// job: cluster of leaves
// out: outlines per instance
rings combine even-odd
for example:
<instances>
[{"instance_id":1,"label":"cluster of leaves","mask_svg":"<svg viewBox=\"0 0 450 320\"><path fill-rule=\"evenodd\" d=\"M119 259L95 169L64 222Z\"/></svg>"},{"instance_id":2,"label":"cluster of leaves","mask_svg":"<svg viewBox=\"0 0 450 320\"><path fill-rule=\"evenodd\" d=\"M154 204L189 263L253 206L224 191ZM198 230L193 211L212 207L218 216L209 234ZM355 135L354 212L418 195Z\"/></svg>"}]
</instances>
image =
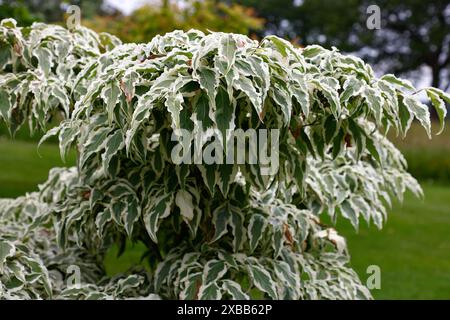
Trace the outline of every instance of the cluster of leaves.
<instances>
[{"instance_id":1,"label":"cluster of leaves","mask_svg":"<svg viewBox=\"0 0 450 320\"><path fill-rule=\"evenodd\" d=\"M76 246L73 240L71 246L63 251L57 244L54 229L44 221L47 213L51 210L50 205L40 199L42 195L38 193L33 193L11 200L7 199L0 200L0 299L105 299L146 297L146 292L142 289L149 280L144 270L137 270L133 273L120 275L112 278L105 277L105 273L102 266L102 252L90 252L83 248ZM74 278L71 282L70 277L80 275L80 279ZM148 294L147 298L158 298Z\"/></svg>"},{"instance_id":2,"label":"cluster of leaves","mask_svg":"<svg viewBox=\"0 0 450 320\"><path fill-rule=\"evenodd\" d=\"M80 71L84 69L88 62L99 57L102 53L121 43L118 39L108 34L98 34L86 28L78 28L72 31L59 26L35 23L30 27L18 28L15 21L11 19L6 19L1 22L0 29L0 115L8 125L12 134L27 120L31 131L38 129L44 130L51 117L61 113L64 118L69 116L75 101L85 92L77 90L73 90L75 82L84 80L76 78Z\"/></svg>"},{"instance_id":3,"label":"cluster of leaves","mask_svg":"<svg viewBox=\"0 0 450 320\"><path fill-rule=\"evenodd\" d=\"M422 196L422 191L420 186L417 182L405 169L407 165L403 156L382 134L374 133L372 138L375 142L372 152L375 152L378 162L371 159L371 151L365 150L362 154L362 159L358 160L356 148L332 160L332 155L327 154L327 160L322 162L310 158L309 171L306 181L308 195L305 201L302 197L297 197L294 189L294 196L290 195L290 202L300 206L306 201L306 207L311 208L316 215L326 211L335 222L337 217L336 211L340 212L342 216L346 218L358 229L360 215L368 224L372 221L380 230L387 217L386 203L389 207L392 203L391 196L403 201L403 195L408 188L417 196ZM373 126L369 127L373 131Z\"/></svg>"},{"instance_id":4,"label":"cluster of leaves","mask_svg":"<svg viewBox=\"0 0 450 320\"><path fill-rule=\"evenodd\" d=\"M101 267L106 245L93 244L89 247L85 244L78 244L79 238L91 236L72 234L65 242L65 250L58 243L58 231L50 225L56 214L53 207L65 205L68 189L79 187L73 185L77 175L76 168L56 168L51 171L49 180L40 187L40 191L14 200L1 200L0 207L2 227L1 248L2 257L1 297L6 298L104 299L125 298L160 298L148 292L158 292L162 298L199 299L218 299L222 297L237 299L248 299L252 297L264 297L286 299L313 298L342 299L369 298L370 294L357 278L356 274L346 266L349 257L345 255L345 241L331 229L322 230L316 216L307 210L300 210L275 198L274 192L270 190L262 194L253 190L247 209L241 211L237 204L227 204L218 207L212 214L217 228L208 243L193 245L184 241L171 248L155 268L154 273L148 276L137 269L111 279L105 277ZM79 286L66 286L70 265L80 268L81 282ZM86 225L92 223L86 219L87 213L73 210L67 222L77 224L81 218ZM228 225L232 231L228 237ZM227 248L232 245L238 249Z\"/></svg>"},{"instance_id":5,"label":"cluster of leaves","mask_svg":"<svg viewBox=\"0 0 450 320\"><path fill-rule=\"evenodd\" d=\"M198 299L239 298L318 298L343 299L370 298L370 294L347 264L348 256L344 239L333 229L320 224L320 215L326 211L335 219L338 212L358 227L360 217L381 227L386 216L385 206L392 196L400 199L407 187L420 195L420 186L406 171L406 164L400 153L384 136L391 127L404 136L415 118L431 135L428 107L415 98L415 90L410 83L389 74L377 79L371 68L359 59L315 46L299 49L272 35L258 42L241 35L222 33L203 34L200 30L186 32L178 31L153 38L150 43L120 45L91 59L86 59L83 68L74 74L74 80L65 82L75 106L60 105L68 111L60 125L48 131L43 140L57 134L62 157L74 145L79 153L76 168L54 170L35 196L45 209L36 210L35 224L48 227L54 235L53 241L63 252L84 250L99 261L113 243L124 245L127 239L145 242L150 267L149 282L138 286L134 293L147 290L164 298ZM216 156L231 147L237 152L228 129L279 129L279 169L262 176L262 164L174 163L171 154L176 143L172 138L180 134L179 128L195 133L212 132L205 138L201 153L214 149ZM427 88L427 92L443 124L450 96L437 89ZM111 297L112 285L96 290L94 296ZM195 134L183 138L183 143L195 150ZM47 111L33 115L38 123L46 123ZM85 286L84 296L89 296L90 286ZM11 257L5 254L3 260L8 262ZM30 95L31 104L37 98Z\"/></svg>"}]
</instances>

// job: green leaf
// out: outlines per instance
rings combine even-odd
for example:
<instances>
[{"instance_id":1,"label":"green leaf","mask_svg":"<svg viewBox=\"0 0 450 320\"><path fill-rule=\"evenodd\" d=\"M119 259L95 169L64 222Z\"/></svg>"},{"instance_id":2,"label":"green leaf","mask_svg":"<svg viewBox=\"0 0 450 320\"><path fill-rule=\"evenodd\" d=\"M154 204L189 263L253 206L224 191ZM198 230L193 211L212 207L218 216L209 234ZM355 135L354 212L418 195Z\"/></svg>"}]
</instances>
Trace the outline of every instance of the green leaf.
<instances>
[{"instance_id":1,"label":"green leaf","mask_svg":"<svg viewBox=\"0 0 450 320\"><path fill-rule=\"evenodd\" d=\"M272 227L272 239L271 239L273 250L274 248L274 256L277 257L280 255L284 244L284 233L283 226L280 221L276 221Z\"/></svg>"},{"instance_id":2,"label":"green leaf","mask_svg":"<svg viewBox=\"0 0 450 320\"><path fill-rule=\"evenodd\" d=\"M362 91L362 95L365 99L367 103L369 110L369 112L373 114L377 124L380 124L382 119L383 111L382 107L383 105L383 98L379 93L378 91L372 88L368 87L367 87Z\"/></svg>"},{"instance_id":3,"label":"green leaf","mask_svg":"<svg viewBox=\"0 0 450 320\"><path fill-rule=\"evenodd\" d=\"M155 272L154 279L155 292L159 292L161 288L161 287L167 279L170 270L173 263L173 258L172 256L168 256L165 260L159 263Z\"/></svg>"},{"instance_id":4,"label":"green leaf","mask_svg":"<svg viewBox=\"0 0 450 320\"><path fill-rule=\"evenodd\" d=\"M233 86L238 90L242 91L246 95L253 106L258 115L261 114L262 108L263 110L263 106L262 104L263 102L253 82L249 79L243 76L241 76L236 79L234 79Z\"/></svg>"},{"instance_id":5,"label":"green leaf","mask_svg":"<svg viewBox=\"0 0 450 320\"><path fill-rule=\"evenodd\" d=\"M133 230L134 223L139 219L141 212L141 208L137 200L134 199L133 200L131 196L128 199L128 206L125 217L124 222L125 229L128 235L131 235Z\"/></svg>"},{"instance_id":6,"label":"green leaf","mask_svg":"<svg viewBox=\"0 0 450 320\"><path fill-rule=\"evenodd\" d=\"M56 98L57 98L59 102L61 107L64 109L65 113L65 117L68 118L70 117L70 100L64 89L58 86L53 86L52 89L52 95Z\"/></svg>"},{"instance_id":7,"label":"green leaf","mask_svg":"<svg viewBox=\"0 0 450 320\"><path fill-rule=\"evenodd\" d=\"M250 250L252 252L255 250L258 244L261 239L264 232L267 226L267 221L262 215L258 214L252 214L247 231L248 235Z\"/></svg>"},{"instance_id":8,"label":"green leaf","mask_svg":"<svg viewBox=\"0 0 450 320\"><path fill-rule=\"evenodd\" d=\"M312 58L322 53L326 52L324 48L320 46L316 45L310 45L303 48L302 53L303 56L307 58Z\"/></svg>"},{"instance_id":9,"label":"green leaf","mask_svg":"<svg viewBox=\"0 0 450 320\"><path fill-rule=\"evenodd\" d=\"M406 134L410 127L413 120L413 116L407 106L405 105L404 100L404 96L402 95L398 95L399 116L403 136L404 138Z\"/></svg>"},{"instance_id":10,"label":"green leaf","mask_svg":"<svg viewBox=\"0 0 450 320\"><path fill-rule=\"evenodd\" d=\"M292 94L300 105L302 111L305 118L308 118L310 111L310 100L307 85L305 79L300 79L295 82L295 83L291 85L290 89L292 93Z\"/></svg>"},{"instance_id":11,"label":"green leaf","mask_svg":"<svg viewBox=\"0 0 450 320\"><path fill-rule=\"evenodd\" d=\"M359 222L358 217L358 212L352 207L350 202L346 200L340 205L341 209L342 215L346 218L350 220L355 229L358 229Z\"/></svg>"},{"instance_id":12,"label":"green leaf","mask_svg":"<svg viewBox=\"0 0 450 320\"><path fill-rule=\"evenodd\" d=\"M111 211L109 208L105 208L102 212L98 213L96 217L95 224L97 228L97 232L101 238L104 228L107 222L109 222L112 218Z\"/></svg>"},{"instance_id":13,"label":"green leaf","mask_svg":"<svg viewBox=\"0 0 450 320\"><path fill-rule=\"evenodd\" d=\"M95 153L97 153L105 147L107 141L106 137L107 137L111 129L107 127L100 127L95 133L90 135L89 140L84 144L84 149L81 153L80 162L80 167L84 167L89 157Z\"/></svg>"},{"instance_id":14,"label":"green leaf","mask_svg":"<svg viewBox=\"0 0 450 320\"><path fill-rule=\"evenodd\" d=\"M243 292L241 286L237 283L235 281L229 280L223 280L222 283L222 288L226 293L227 291L232 298L232 299L237 300L250 300L250 298L247 294Z\"/></svg>"},{"instance_id":15,"label":"green leaf","mask_svg":"<svg viewBox=\"0 0 450 320\"><path fill-rule=\"evenodd\" d=\"M313 79L315 80L311 80L311 84L315 85L315 86L324 96L328 102L330 107L331 112L334 116L337 120L338 119L341 112L341 108L339 96L336 90L325 82L321 82L317 80Z\"/></svg>"},{"instance_id":16,"label":"green leaf","mask_svg":"<svg viewBox=\"0 0 450 320\"><path fill-rule=\"evenodd\" d=\"M216 282L215 282L207 284L203 284L200 288L198 295L198 299L201 300L220 300L222 296L221 290L217 284Z\"/></svg>"},{"instance_id":17,"label":"green leaf","mask_svg":"<svg viewBox=\"0 0 450 320\"><path fill-rule=\"evenodd\" d=\"M222 165L218 165L218 179L217 184L219 187L223 195L225 196L228 194L230 183L234 182L234 178L236 174L236 168L234 165L230 164L220 164Z\"/></svg>"},{"instance_id":18,"label":"green leaf","mask_svg":"<svg viewBox=\"0 0 450 320\"><path fill-rule=\"evenodd\" d=\"M146 229L151 239L156 243L158 242L157 238L156 233L158 229L160 219L167 217L170 213L171 208L173 200L173 194L165 194L149 201L149 205L144 209L143 218Z\"/></svg>"},{"instance_id":19,"label":"green leaf","mask_svg":"<svg viewBox=\"0 0 450 320\"><path fill-rule=\"evenodd\" d=\"M119 97L121 93L121 91L119 87L116 83L116 82L111 81L109 84L102 89L101 96L105 102L108 116L108 119L109 123L112 123L114 115L115 107L119 101Z\"/></svg>"},{"instance_id":20,"label":"green leaf","mask_svg":"<svg viewBox=\"0 0 450 320\"><path fill-rule=\"evenodd\" d=\"M126 208L127 208L125 203L122 201L116 201L112 203L112 217L115 222L115 223L120 224L122 223L121 218L125 213Z\"/></svg>"},{"instance_id":21,"label":"green leaf","mask_svg":"<svg viewBox=\"0 0 450 320\"><path fill-rule=\"evenodd\" d=\"M414 86L412 85L410 81L402 79L400 79L396 77L392 74L387 74L383 76L380 79L388 82L403 88L405 88L409 90L415 90Z\"/></svg>"},{"instance_id":22,"label":"green leaf","mask_svg":"<svg viewBox=\"0 0 450 320\"><path fill-rule=\"evenodd\" d=\"M182 300L191 300L199 298L198 295L201 284L202 272L197 272L199 273L194 273L189 275L184 288L182 290L179 298Z\"/></svg>"},{"instance_id":23,"label":"green leaf","mask_svg":"<svg viewBox=\"0 0 450 320\"><path fill-rule=\"evenodd\" d=\"M215 188L217 181L217 169L216 171L217 166L214 164L210 164L212 165L198 165L199 170L200 169L202 176L204 182L211 194L214 194Z\"/></svg>"},{"instance_id":24,"label":"green leaf","mask_svg":"<svg viewBox=\"0 0 450 320\"><path fill-rule=\"evenodd\" d=\"M231 218L230 210L229 209L229 204L225 203L213 211L212 218L212 222L214 226L215 230L214 236L213 237L210 241L210 243L214 242L221 238L221 237L227 233L227 227Z\"/></svg>"},{"instance_id":25,"label":"green leaf","mask_svg":"<svg viewBox=\"0 0 450 320\"><path fill-rule=\"evenodd\" d=\"M437 134L441 134L444 129L445 124L445 120L447 113L447 109L444 100L440 97L446 97L444 93L438 94L438 92L429 89L427 90L426 91L428 96L431 101L432 104L435 109L439 119L440 125L440 129ZM447 96L447 102L450 103L450 96Z\"/></svg>"},{"instance_id":26,"label":"green leaf","mask_svg":"<svg viewBox=\"0 0 450 320\"><path fill-rule=\"evenodd\" d=\"M59 129L59 146L61 159L65 162L65 158L67 154L69 147L74 141L76 137L80 134L80 130L78 126L71 124L73 123L68 123L68 126L64 125L60 126L60 128L57 127L55 131L55 135ZM48 133L52 132L53 129L48 132Z\"/></svg>"},{"instance_id":27,"label":"green leaf","mask_svg":"<svg viewBox=\"0 0 450 320\"><path fill-rule=\"evenodd\" d=\"M276 36L268 36L263 39L266 39L272 42L280 53L281 53L283 57L287 57L289 55L287 54L292 54L297 55L291 43L283 39Z\"/></svg>"},{"instance_id":28,"label":"green leaf","mask_svg":"<svg viewBox=\"0 0 450 320\"><path fill-rule=\"evenodd\" d=\"M45 75L49 75L53 66L53 64L52 60L53 56L52 52L48 49L44 47L39 47L34 50L34 54L37 58L39 63L39 68L43 71Z\"/></svg>"},{"instance_id":29,"label":"green leaf","mask_svg":"<svg viewBox=\"0 0 450 320\"><path fill-rule=\"evenodd\" d=\"M349 118L348 121L348 127L356 144L357 150L357 156L359 157L363 151L365 147L365 137L364 132L359 126L353 119Z\"/></svg>"},{"instance_id":30,"label":"green leaf","mask_svg":"<svg viewBox=\"0 0 450 320\"><path fill-rule=\"evenodd\" d=\"M304 150L304 146L306 146L307 150L310 152L313 157L315 157L315 151L311 142L305 130L305 128L301 128L299 137L297 137L296 141L296 145L298 146L300 150Z\"/></svg>"},{"instance_id":31,"label":"green leaf","mask_svg":"<svg viewBox=\"0 0 450 320\"><path fill-rule=\"evenodd\" d=\"M374 157L377 162L381 164L381 159L380 154L377 147L374 143L373 139L369 138L371 137L366 136L366 146L371 155Z\"/></svg>"},{"instance_id":32,"label":"green leaf","mask_svg":"<svg viewBox=\"0 0 450 320\"><path fill-rule=\"evenodd\" d=\"M3 118L6 123L8 122L10 109L11 109L11 104L10 100L9 95L5 90L1 88L0 91L0 114Z\"/></svg>"},{"instance_id":33,"label":"green leaf","mask_svg":"<svg viewBox=\"0 0 450 320\"><path fill-rule=\"evenodd\" d=\"M303 157L296 156L294 159L293 164L294 167L292 176L293 176L295 184L297 185L299 192L303 197L305 189L304 183L305 185L305 179L307 175L307 162L305 158Z\"/></svg>"},{"instance_id":34,"label":"green leaf","mask_svg":"<svg viewBox=\"0 0 450 320\"><path fill-rule=\"evenodd\" d=\"M350 98L361 93L362 88L363 90L363 85L361 81L352 75L351 77L347 78L344 84L343 85L343 89L344 89L340 96L340 100L342 104L346 105Z\"/></svg>"},{"instance_id":35,"label":"green leaf","mask_svg":"<svg viewBox=\"0 0 450 320\"><path fill-rule=\"evenodd\" d=\"M210 111L210 107L208 98L207 94L204 93L204 91L201 91L200 95L197 96L193 103L194 113L196 117L197 121L201 121L202 123L202 129L205 130L213 126L213 122L210 118L209 115Z\"/></svg>"},{"instance_id":36,"label":"green leaf","mask_svg":"<svg viewBox=\"0 0 450 320\"><path fill-rule=\"evenodd\" d=\"M421 124L425 129L429 138L431 138L431 125L430 116L428 108L428 106L422 103L415 98L414 98L410 96L405 96L407 97L404 97L403 101L405 105L408 109L415 117Z\"/></svg>"},{"instance_id":37,"label":"green leaf","mask_svg":"<svg viewBox=\"0 0 450 320\"><path fill-rule=\"evenodd\" d=\"M233 247L235 252L237 252L241 249L244 239L245 234L245 230L243 221L244 219L243 214L240 208L234 206L230 206L231 214L231 218L229 221L229 223L232 229L233 235Z\"/></svg>"},{"instance_id":38,"label":"green leaf","mask_svg":"<svg viewBox=\"0 0 450 320\"><path fill-rule=\"evenodd\" d=\"M224 261L216 260L211 260L205 265L203 273L203 283L208 284L212 282L216 282L219 280L227 273L228 269Z\"/></svg>"},{"instance_id":39,"label":"green leaf","mask_svg":"<svg viewBox=\"0 0 450 320\"><path fill-rule=\"evenodd\" d=\"M268 271L261 266L250 262L247 267L249 271L250 276L255 287L264 292L268 294L271 298L276 300L278 297L275 284L270 275Z\"/></svg>"},{"instance_id":40,"label":"green leaf","mask_svg":"<svg viewBox=\"0 0 450 320\"><path fill-rule=\"evenodd\" d=\"M215 120L217 127L220 131L222 135L224 149L226 148L227 134L227 129L234 129L234 107L230 101L228 94L224 88L220 85L216 98L216 107L217 109L215 115Z\"/></svg>"},{"instance_id":41,"label":"green leaf","mask_svg":"<svg viewBox=\"0 0 450 320\"><path fill-rule=\"evenodd\" d=\"M202 89L205 90L209 98L210 103L210 107L214 110L215 108L216 90L219 85L219 79L218 75L216 71L210 68L204 66L200 66L196 71L198 81Z\"/></svg>"},{"instance_id":42,"label":"green leaf","mask_svg":"<svg viewBox=\"0 0 450 320\"><path fill-rule=\"evenodd\" d=\"M226 66L227 64L226 72L225 74L229 72L233 65L235 61L237 46L235 39L234 39L232 34L224 34L221 38L220 43L221 41L221 45L219 47L219 55L220 55L225 58Z\"/></svg>"},{"instance_id":43,"label":"green leaf","mask_svg":"<svg viewBox=\"0 0 450 320\"><path fill-rule=\"evenodd\" d=\"M274 269L275 273L279 279L283 282L285 288L289 288L296 293L294 297L288 297L291 299L298 299L299 294L301 286L300 285L300 276L292 271L293 267L284 261L275 261L274 264Z\"/></svg>"},{"instance_id":44,"label":"green leaf","mask_svg":"<svg viewBox=\"0 0 450 320\"><path fill-rule=\"evenodd\" d=\"M107 170L108 172L109 165L113 156L114 156L118 153L120 149L124 147L124 139L123 134L120 130L116 130L112 135L108 136L105 148L105 152L102 154L103 166L106 172Z\"/></svg>"},{"instance_id":45,"label":"green leaf","mask_svg":"<svg viewBox=\"0 0 450 320\"><path fill-rule=\"evenodd\" d=\"M342 150L342 148L344 140L345 133L343 129L341 127L338 131L337 135L334 137L333 141L333 145L332 154L334 160L338 155L339 155Z\"/></svg>"},{"instance_id":46,"label":"green leaf","mask_svg":"<svg viewBox=\"0 0 450 320\"><path fill-rule=\"evenodd\" d=\"M3 272L3 267L8 257L12 257L15 253L15 247L12 243L2 240L0 240L0 274L4 273Z\"/></svg>"},{"instance_id":47,"label":"green leaf","mask_svg":"<svg viewBox=\"0 0 450 320\"><path fill-rule=\"evenodd\" d=\"M290 122L292 111L292 99L290 94L285 87L278 84L274 84L274 89L270 90L273 99L280 108L282 112L284 120L284 123L287 124Z\"/></svg>"},{"instance_id":48,"label":"green leaf","mask_svg":"<svg viewBox=\"0 0 450 320\"><path fill-rule=\"evenodd\" d=\"M329 144L335 135L337 131L337 126L338 124L336 120L333 115L332 117L331 115L327 117L324 123L325 133L325 140L326 144Z\"/></svg>"}]
</instances>

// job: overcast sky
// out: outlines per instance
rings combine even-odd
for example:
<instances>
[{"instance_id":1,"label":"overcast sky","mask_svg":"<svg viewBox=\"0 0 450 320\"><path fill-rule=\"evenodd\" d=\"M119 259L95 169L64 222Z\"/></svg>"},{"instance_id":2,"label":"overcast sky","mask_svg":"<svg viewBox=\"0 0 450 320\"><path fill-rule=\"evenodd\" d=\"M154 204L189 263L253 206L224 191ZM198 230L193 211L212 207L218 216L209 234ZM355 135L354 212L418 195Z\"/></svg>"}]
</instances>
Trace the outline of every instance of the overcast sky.
<instances>
[{"instance_id":1,"label":"overcast sky","mask_svg":"<svg viewBox=\"0 0 450 320\"><path fill-rule=\"evenodd\" d=\"M122 11L123 13L128 14L135 9L139 8L141 6L146 3L150 3L153 1L145 0L107 0L107 2L116 8Z\"/></svg>"},{"instance_id":2,"label":"overcast sky","mask_svg":"<svg viewBox=\"0 0 450 320\"><path fill-rule=\"evenodd\" d=\"M144 4L149 3L154 3L157 1L153 0L107 0L108 3L115 7L119 9L124 13L127 14L131 13L134 9L138 8Z\"/></svg>"}]
</instances>

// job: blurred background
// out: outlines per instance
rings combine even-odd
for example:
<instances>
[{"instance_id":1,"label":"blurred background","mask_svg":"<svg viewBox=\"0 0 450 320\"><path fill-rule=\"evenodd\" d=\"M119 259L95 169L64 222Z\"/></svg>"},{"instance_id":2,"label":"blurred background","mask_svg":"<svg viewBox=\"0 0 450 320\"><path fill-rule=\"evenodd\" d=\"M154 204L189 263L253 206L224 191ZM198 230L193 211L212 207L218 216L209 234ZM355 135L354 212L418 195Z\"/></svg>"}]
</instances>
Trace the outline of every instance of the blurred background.
<instances>
[{"instance_id":1,"label":"blurred background","mask_svg":"<svg viewBox=\"0 0 450 320\"><path fill-rule=\"evenodd\" d=\"M0 19L13 17L22 26L30 25L35 21L64 24L66 8L73 3L81 7L82 24L95 30L112 33L126 42L148 42L155 35L178 29L195 29L242 33L258 40L270 33L286 38L296 45L319 44L328 48L334 46L344 52L356 55L371 63L378 74L389 72L411 80L419 88L431 85L450 92L450 0L423 1L419 0L211 0L194 1L184 0L95 0L88 1L28 0L17 1L0 0ZM378 265L381 269L381 289L372 290L374 297L380 299L450 299L450 128L429 141L423 129L413 124L408 137L403 140L392 135L391 139L404 154L409 164L409 170L421 183L425 192L425 199L417 199L408 193L403 202L394 204L385 227L380 231L373 226L362 225L357 233L342 219L338 221L337 229L346 236L352 258L351 263L364 282L370 276L366 271L369 265ZM22 129L13 140L2 123L0 130L0 197L15 197L37 189L37 184L45 181L50 167L74 165L74 154L65 163L61 162L56 144L46 142L37 153L36 142L40 137ZM138 261L143 248L129 243L130 250L117 259L114 248L107 256L106 267L110 274L123 271ZM366 21L375 13L366 11L370 5L377 5L380 10L380 29L369 29ZM437 133L437 124L432 125Z\"/></svg>"}]
</instances>

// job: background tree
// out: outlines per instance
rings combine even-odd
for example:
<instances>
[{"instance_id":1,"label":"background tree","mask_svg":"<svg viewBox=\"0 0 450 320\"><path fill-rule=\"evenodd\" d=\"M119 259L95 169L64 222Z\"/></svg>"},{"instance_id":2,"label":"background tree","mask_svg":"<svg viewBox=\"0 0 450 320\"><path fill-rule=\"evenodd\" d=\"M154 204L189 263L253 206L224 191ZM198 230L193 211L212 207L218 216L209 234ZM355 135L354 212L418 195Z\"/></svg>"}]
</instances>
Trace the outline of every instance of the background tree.
<instances>
[{"instance_id":1,"label":"background tree","mask_svg":"<svg viewBox=\"0 0 450 320\"><path fill-rule=\"evenodd\" d=\"M77 5L81 8L82 14L82 18L91 18L96 15L112 14L117 10L108 5L104 0L91 0L87 1L79 0L72 0L68 1L62 0L13 0L0 4L0 19L13 18L21 24L28 25L35 21L40 21L52 23L62 22L67 6L72 5Z\"/></svg>"},{"instance_id":2,"label":"background tree","mask_svg":"<svg viewBox=\"0 0 450 320\"><path fill-rule=\"evenodd\" d=\"M7 2L9 3L0 2L0 20L11 17L14 17L17 22L24 26L30 25L35 21L39 20L38 17L31 13L29 9L25 6L17 2L13 3Z\"/></svg>"},{"instance_id":3,"label":"background tree","mask_svg":"<svg viewBox=\"0 0 450 320\"><path fill-rule=\"evenodd\" d=\"M263 19L255 17L253 9L236 4L227 5L227 4L209 0L203 1L191 1L188 5L180 6L176 3L172 3L167 1L162 1L160 5L147 5L133 11L129 16L118 14L103 16L99 15L89 21L85 21L85 25L97 31L106 31L116 35L122 40L126 42L149 42L156 34L163 34L178 29L186 31L193 28L205 31L210 30L214 31L231 32L245 34L249 34L251 30L257 31L261 29L263 25Z\"/></svg>"}]
</instances>

